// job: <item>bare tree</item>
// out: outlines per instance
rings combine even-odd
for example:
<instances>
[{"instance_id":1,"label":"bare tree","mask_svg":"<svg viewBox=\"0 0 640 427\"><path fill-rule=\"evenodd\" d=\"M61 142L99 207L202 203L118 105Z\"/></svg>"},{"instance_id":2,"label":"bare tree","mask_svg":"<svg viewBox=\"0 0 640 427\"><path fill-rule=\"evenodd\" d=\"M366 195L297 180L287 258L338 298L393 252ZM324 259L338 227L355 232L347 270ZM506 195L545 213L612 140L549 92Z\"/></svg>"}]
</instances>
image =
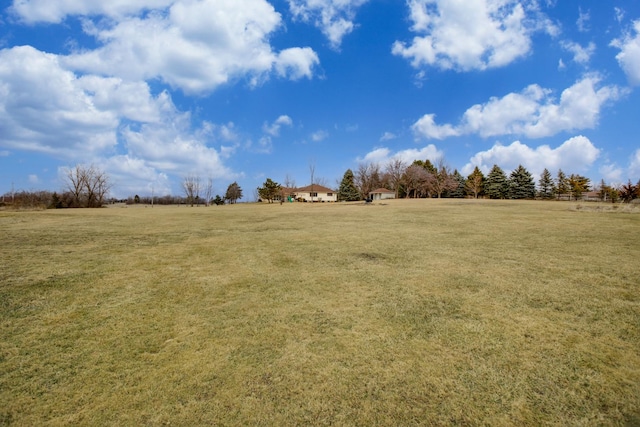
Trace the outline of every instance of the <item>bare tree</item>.
<instances>
[{"instance_id":1,"label":"bare tree","mask_svg":"<svg viewBox=\"0 0 640 427\"><path fill-rule=\"evenodd\" d=\"M441 198L442 194L446 191L450 191L456 189L458 184L445 161L442 158L438 160L438 164L434 179L432 182L432 187L433 192L437 194L438 198Z\"/></svg>"},{"instance_id":2,"label":"bare tree","mask_svg":"<svg viewBox=\"0 0 640 427\"><path fill-rule=\"evenodd\" d=\"M285 177L283 184L284 187L287 188L295 188L296 184L294 179L288 174Z\"/></svg>"},{"instance_id":3,"label":"bare tree","mask_svg":"<svg viewBox=\"0 0 640 427\"><path fill-rule=\"evenodd\" d=\"M66 187L73 196L73 204L77 207L101 207L104 203L111 186L108 175L105 172L93 165L89 166L78 165L67 170L66 177L67 182Z\"/></svg>"},{"instance_id":4,"label":"bare tree","mask_svg":"<svg viewBox=\"0 0 640 427\"><path fill-rule=\"evenodd\" d=\"M388 177L388 181L390 185L395 192L395 197L398 198L399 194L400 184L401 186L403 176L406 170L406 164L402 160L398 159L392 159L387 163L386 168L386 173Z\"/></svg>"},{"instance_id":5,"label":"bare tree","mask_svg":"<svg viewBox=\"0 0 640 427\"><path fill-rule=\"evenodd\" d=\"M201 181L199 176L195 175L190 175L185 177L184 178L182 184L183 190L185 194L188 203L192 206L197 202L198 202L201 189Z\"/></svg>"},{"instance_id":6,"label":"bare tree","mask_svg":"<svg viewBox=\"0 0 640 427\"><path fill-rule=\"evenodd\" d=\"M204 190L205 206L209 206L212 199L213 191L213 178L209 177L206 184L205 185Z\"/></svg>"},{"instance_id":7,"label":"bare tree","mask_svg":"<svg viewBox=\"0 0 640 427\"><path fill-rule=\"evenodd\" d=\"M81 165L76 165L76 166L67 170L66 175L66 186L69 191L73 196L76 207L82 207L82 197L84 189L84 182L86 178L86 175L84 171L85 168Z\"/></svg>"},{"instance_id":8,"label":"bare tree","mask_svg":"<svg viewBox=\"0 0 640 427\"><path fill-rule=\"evenodd\" d=\"M316 167L314 158L309 161L310 181L311 189L310 194L311 200L313 203L314 199L314 195L313 197L314 191L315 171Z\"/></svg>"},{"instance_id":9,"label":"bare tree","mask_svg":"<svg viewBox=\"0 0 640 427\"><path fill-rule=\"evenodd\" d=\"M364 199L368 196L370 192L381 186L380 167L377 163L363 163L358 166L358 169L355 175L355 184Z\"/></svg>"},{"instance_id":10,"label":"bare tree","mask_svg":"<svg viewBox=\"0 0 640 427\"><path fill-rule=\"evenodd\" d=\"M428 189L432 184L434 178L433 174L429 173L424 167L416 164L413 164L407 168L403 177L403 181L405 186L405 197L411 197L412 193L414 198L426 196Z\"/></svg>"}]
</instances>

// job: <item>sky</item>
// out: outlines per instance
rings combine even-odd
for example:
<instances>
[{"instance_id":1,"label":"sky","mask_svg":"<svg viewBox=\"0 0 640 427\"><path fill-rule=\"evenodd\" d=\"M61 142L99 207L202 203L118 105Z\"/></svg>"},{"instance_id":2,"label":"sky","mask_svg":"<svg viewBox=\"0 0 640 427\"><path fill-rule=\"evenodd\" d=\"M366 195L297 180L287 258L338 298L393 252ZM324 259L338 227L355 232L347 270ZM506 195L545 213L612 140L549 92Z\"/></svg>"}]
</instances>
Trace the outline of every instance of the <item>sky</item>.
<instances>
[{"instance_id":1,"label":"sky","mask_svg":"<svg viewBox=\"0 0 640 427\"><path fill-rule=\"evenodd\" d=\"M442 161L467 176L477 165L486 175L495 163L508 173L522 163L536 179L545 167L554 175L560 169L612 184L640 180L640 0L161 0L0 0L0 192L64 189L65 170L77 164L98 166L110 176L113 197L182 194L181 183L187 175L213 180L214 194L222 194L234 180L243 188L245 201L251 201L266 178L308 186L312 168L317 181L335 189L347 169L356 170L363 162L384 165L395 159Z\"/></svg>"}]
</instances>

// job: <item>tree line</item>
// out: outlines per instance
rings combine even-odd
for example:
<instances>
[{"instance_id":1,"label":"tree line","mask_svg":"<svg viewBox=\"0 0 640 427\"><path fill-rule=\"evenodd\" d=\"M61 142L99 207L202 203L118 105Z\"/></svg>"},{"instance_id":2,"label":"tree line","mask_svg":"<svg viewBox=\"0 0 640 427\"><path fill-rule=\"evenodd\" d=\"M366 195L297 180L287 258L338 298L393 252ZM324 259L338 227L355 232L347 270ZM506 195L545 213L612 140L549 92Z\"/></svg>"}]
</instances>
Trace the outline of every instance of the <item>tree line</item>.
<instances>
[{"instance_id":1,"label":"tree line","mask_svg":"<svg viewBox=\"0 0 640 427\"><path fill-rule=\"evenodd\" d=\"M578 200L587 192L596 191L598 200L615 202L620 201L628 202L640 197L640 180L634 185L629 180L627 184L617 186L608 185L603 181L593 186L590 179L578 174L567 175L560 168L554 177L549 170L545 168L536 184L532 175L524 166L520 165L507 175L501 167L495 164L486 176L477 166L468 176L464 176L456 170L452 170L442 158L434 164L429 160L417 160L409 165L398 159L392 159L383 167L375 163L360 164L355 173L349 168L338 185L338 200L351 201L366 199L373 190L383 188L394 191L396 198L479 198L502 199L555 199Z\"/></svg>"},{"instance_id":2,"label":"tree line","mask_svg":"<svg viewBox=\"0 0 640 427\"><path fill-rule=\"evenodd\" d=\"M449 167L443 159L437 160L435 165L429 160L417 160L410 164L394 158L382 166L376 163L363 163L354 171L348 168L338 186L337 194L340 201L356 201L368 198L372 191L383 188L393 191L396 198L461 198L579 200L586 193L594 191L598 200L613 202L629 202L640 197L640 179L635 185L629 179L626 184L610 185L603 180L596 184L591 184L590 179L578 174L567 174L560 169L553 175L545 168L536 184L528 169L520 165L508 175L498 165L494 165L486 177L477 166L467 177ZM112 185L109 177L105 172L95 166L76 165L66 171L64 189L60 192L38 191L23 191L6 193L0 197L0 206L9 205L18 208L61 208L100 207L107 203L122 202L128 203L165 204L212 205L234 204L243 197L243 190L235 181L228 186L224 196L218 195L213 196L213 182L210 177L205 181L197 175L188 175L181 180L184 197L167 195L159 197L141 197L136 195L125 200L107 198ZM271 202L281 197L282 186L268 177L262 187L257 188L257 195L263 200ZM296 187L289 175L285 179L285 187ZM314 164L311 174L313 184L327 185L314 178Z\"/></svg>"}]
</instances>

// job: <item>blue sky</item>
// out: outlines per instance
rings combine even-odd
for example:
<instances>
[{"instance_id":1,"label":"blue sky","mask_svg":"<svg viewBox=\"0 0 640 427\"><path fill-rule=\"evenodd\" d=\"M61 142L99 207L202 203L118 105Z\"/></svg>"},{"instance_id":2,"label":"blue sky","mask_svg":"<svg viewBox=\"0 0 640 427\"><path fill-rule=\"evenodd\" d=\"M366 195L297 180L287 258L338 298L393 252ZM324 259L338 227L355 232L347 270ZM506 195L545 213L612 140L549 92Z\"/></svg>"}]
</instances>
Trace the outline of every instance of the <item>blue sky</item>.
<instances>
[{"instance_id":1,"label":"blue sky","mask_svg":"<svg viewBox=\"0 0 640 427\"><path fill-rule=\"evenodd\" d=\"M486 173L496 163L508 172L522 163L536 178L543 169L583 174L596 182L618 183L640 179L640 1L474 0L70 0L2 0L0 27L0 191L62 188L65 169L76 164L97 164L111 176L113 196L181 194L180 183L187 174L213 179L215 193L223 194L230 182L238 181L248 200L267 177L282 183L287 176L299 186L309 185L311 164L322 183L334 188L346 170L371 161L383 166L396 157L406 162L441 159L466 175L477 165Z\"/></svg>"}]
</instances>

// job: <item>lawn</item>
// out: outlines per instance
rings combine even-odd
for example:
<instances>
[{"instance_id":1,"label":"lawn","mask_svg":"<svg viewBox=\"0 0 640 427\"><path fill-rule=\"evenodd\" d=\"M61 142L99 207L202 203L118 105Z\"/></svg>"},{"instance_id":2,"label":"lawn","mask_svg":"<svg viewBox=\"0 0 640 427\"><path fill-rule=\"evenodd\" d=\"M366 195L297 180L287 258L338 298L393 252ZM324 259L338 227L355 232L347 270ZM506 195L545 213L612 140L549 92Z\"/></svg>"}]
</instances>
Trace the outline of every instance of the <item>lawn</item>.
<instances>
[{"instance_id":1,"label":"lawn","mask_svg":"<svg viewBox=\"0 0 640 427\"><path fill-rule=\"evenodd\" d=\"M243 204L215 207L114 207L103 209L0 213L0 425L39 426L72 425L495 425L640 425L640 212L563 202L444 200L394 200L375 204Z\"/></svg>"}]
</instances>

